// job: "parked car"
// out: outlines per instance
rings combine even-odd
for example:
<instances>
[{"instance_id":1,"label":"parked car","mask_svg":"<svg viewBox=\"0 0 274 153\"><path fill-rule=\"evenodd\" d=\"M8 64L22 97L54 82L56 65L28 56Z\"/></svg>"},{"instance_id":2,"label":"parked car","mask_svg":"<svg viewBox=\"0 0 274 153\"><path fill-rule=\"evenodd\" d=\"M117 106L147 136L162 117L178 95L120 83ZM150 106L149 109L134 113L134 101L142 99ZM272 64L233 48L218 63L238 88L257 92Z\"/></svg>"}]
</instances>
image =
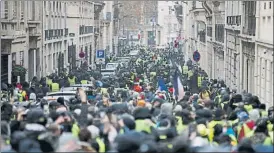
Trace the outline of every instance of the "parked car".
<instances>
[{"instance_id":1,"label":"parked car","mask_svg":"<svg viewBox=\"0 0 274 153\"><path fill-rule=\"evenodd\" d=\"M46 94L48 95L44 97L44 99L49 100L56 100L60 97L64 97L64 99L68 101L70 98L76 97L76 91L60 91L58 92L53 92Z\"/></svg>"}]
</instances>

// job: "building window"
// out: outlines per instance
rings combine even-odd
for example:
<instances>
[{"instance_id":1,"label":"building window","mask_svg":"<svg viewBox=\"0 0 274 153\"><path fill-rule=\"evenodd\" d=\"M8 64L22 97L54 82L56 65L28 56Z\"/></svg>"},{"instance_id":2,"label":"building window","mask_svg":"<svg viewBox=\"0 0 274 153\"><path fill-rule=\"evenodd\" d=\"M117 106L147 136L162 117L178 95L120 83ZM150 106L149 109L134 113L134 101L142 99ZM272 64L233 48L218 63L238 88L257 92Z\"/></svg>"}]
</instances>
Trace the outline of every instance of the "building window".
<instances>
[{"instance_id":1,"label":"building window","mask_svg":"<svg viewBox=\"0 0 274 153\"><path fill-rule=\"evenodd\" d=\"M212 37L212 27L207 27L207 36Z\"/></svg>"},{"instance_id":2,"label":"building window","mask_svg":"<svg viewBox=\"0 0 274 153\"><path fill-rule=\"evenodd\" d=\"M53 0L53 11L55 11L55 2Z\"/></svg>"},{"instance_id":3,"label":"building window","mask_svg":"<svg viewBox=\"0 0 274 153\"><path fill-rule=\"evenodd\" d=\"M3 23L2 24L2 28L3 30L7 30L7 24Z\"/></svg>"},{"instance_id":4,"label":"building window","mask_svg":"<svg viewBox=\"0 0 274 153\"><path fill-rule=\"evenodd\" d=\"M266 9L266 1L264 4L264 9Z\"/></svg>"},{"instance_id":5,"label":"building window","mask_svg":"<svg viewBox=\"0 0 274 153\"><path fill-rule=\"evenodd\" d=\"M255 18L256 12L256 1L246 1L242 2L246 5L243 6L245 6L244 11L245 9L245 18L243 26L244 27L243 29L243 33L251 36L255 36L256 26L256 16ZM266 9L266 6L265 7Z\"/></svg>"},{"instance_id":6,"label":"building window","mask_svg":"<svg viewBox=\"0 0 274 153\"><path fill-rule=\"evenodd\" d=\"M14 12L13 10L14 14L15 15L13 15L16 20L17 18L17 14L18 6L18 2L16 0L14 3Z\"/></svg>"},{"instance_id":7,"label":"building window","mask_svg":"<svg viewBox=\"0 0 274 153\"><path fill-rule=\"evenodd\" d=\"M16 64L16 53L12 53L12 63L15 64Z\"/></svg>"},{"instance_id":8,"label":"building window","mask_svg":"<svg viewBox=\"0 0 274 153\"><path fill-rule=\"evenodd\" d=\"M215 37L216 41L221 42L223 43L224 41L224 24L216 24L215 27Z\"/></svg>"},{"instance_id":9,"label":"building window","mask_svg":"<svg viewBox=\"0 0 274 153\"><path fill-rule=\"evenodd\" d=\"M270 10L272 6L271 5L272 2L269 2L269 8Z\"/></svg>"},{"instance_id":10,"label":"building window","mask_svg":"<svg viewBox=\"0 0 274 153\"><path fill-rule=\"evenodd\" d=\"M24 18L24 5L25 5L24 1L21 1L21 20L25 19Z\"/></svg>"},{"instance_id":11,"label":"building window","mask_svg":"<svg viewBox=\"0 0 274 153\"><path fill-rule=\"evenodd\" d=\"M20 56L19 54L20 60L20 65L24 65L24 51L20 51Z\"/></svg>"},{"instance_id":12,"label":"building window","mask_svg":"<svg viewBox=\"0 0 274 153\"><path fill-rule=\"evenodd\" d=\"M200 38L199 36L200 40L199 38L200 41L205 43L206 39L205 35L206 37L205 30L203 30L199 32L199 34Z\"/></svg>"},{"instance_id":13,"label":"building window","mask_svg":"<svg viewBox=\"0 0 274 153\"><path fill-rule=\"evenodd\" d=\"M241 25L241 16L239 15L240 16L236 16L236 24L237 26Z\"/></svg>"},{"instance_id":14,"label":"building window","mask_svg":"<svg viewBox=\"0 0 274 153\"><path fill-rule=\"evenodd\" d=\"M4 6L4 19L8 19L8 9L9 11L8 6L8 1L5 1Z\"/></svg>"}]
</instances>

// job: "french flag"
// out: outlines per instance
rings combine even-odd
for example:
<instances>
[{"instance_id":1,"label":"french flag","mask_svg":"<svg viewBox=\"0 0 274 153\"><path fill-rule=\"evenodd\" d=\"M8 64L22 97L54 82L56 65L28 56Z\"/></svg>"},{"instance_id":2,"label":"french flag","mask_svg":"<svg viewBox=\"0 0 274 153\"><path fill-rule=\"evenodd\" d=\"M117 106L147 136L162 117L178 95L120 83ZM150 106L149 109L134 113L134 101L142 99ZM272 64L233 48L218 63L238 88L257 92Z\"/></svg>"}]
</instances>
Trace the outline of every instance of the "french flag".
<instances>
[{"instance_id":1,"label":"french flag","mask_svg":"<svg viewBox=\"0 0 274 153\"><path fill-rule=\"evenodd\" d=\"M181 82L179 71L178 68L177 68L174 74L173 80L173 84L174 90L173 95L176 100L179 101L182 99L183 99L184 95L185 95L184 88L182 84L182 80Z\"/></svg>"}]
</instances>

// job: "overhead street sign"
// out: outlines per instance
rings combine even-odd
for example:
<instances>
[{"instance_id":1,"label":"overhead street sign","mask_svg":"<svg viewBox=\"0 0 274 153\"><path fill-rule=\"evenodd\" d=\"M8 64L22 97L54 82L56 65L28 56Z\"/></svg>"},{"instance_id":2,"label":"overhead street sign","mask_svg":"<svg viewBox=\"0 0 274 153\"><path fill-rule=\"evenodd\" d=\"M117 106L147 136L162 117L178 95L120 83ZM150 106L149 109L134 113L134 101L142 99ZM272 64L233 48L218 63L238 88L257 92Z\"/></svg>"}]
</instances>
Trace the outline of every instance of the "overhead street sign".
<instances>
[{"instance_id":1,"label":"overhead street sign","mask_svg":"<svg viewBox=\"0 0 274 153\"><path fill-rule=\"evenodd\" d=\"M201 57L199 52L197 51L196 50L193 54L193 59L196 63L197 62L199 61Z\"/></svg>"}]
</instances>

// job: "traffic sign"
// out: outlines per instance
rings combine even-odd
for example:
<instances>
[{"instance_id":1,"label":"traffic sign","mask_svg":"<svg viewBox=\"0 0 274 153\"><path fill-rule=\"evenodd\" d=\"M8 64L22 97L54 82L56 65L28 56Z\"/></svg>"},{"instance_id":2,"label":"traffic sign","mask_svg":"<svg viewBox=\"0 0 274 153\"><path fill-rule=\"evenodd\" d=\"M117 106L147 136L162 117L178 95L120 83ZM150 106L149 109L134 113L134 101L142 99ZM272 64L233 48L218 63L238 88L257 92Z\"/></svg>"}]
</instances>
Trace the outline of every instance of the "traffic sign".
<instances>
[{"instance_id":1,"label":"traffic sign","mask_svg":"<svg viewBox=\"0 0 274 153\"><path fill-rule=\"evenodd\" d=\"M197 51L196 50L193 54L193 59L196 63L197 62L199 61L201 57L199 52Z\"/></svg>"},{"instance_id":2,"label":"traffic sign","mask_svg":"<svg viewBox=\"0 0 274 153\"><path fill-rule=\"evenodd\" d=\"M99 59L105 59L105 51L103 50L97 50L96 53L96 58Z\"/></svg>"},{"instance_id":3,"label":"traffic sign","mask_svg":"<svg viewBox=\"0 0 274 153\"><path fill-rule=\"evenodd\" d=\"M105 62L105 50L97 50L96 53L96 63L100 64L104 64Z\"/></svg>"}]
</instances>

